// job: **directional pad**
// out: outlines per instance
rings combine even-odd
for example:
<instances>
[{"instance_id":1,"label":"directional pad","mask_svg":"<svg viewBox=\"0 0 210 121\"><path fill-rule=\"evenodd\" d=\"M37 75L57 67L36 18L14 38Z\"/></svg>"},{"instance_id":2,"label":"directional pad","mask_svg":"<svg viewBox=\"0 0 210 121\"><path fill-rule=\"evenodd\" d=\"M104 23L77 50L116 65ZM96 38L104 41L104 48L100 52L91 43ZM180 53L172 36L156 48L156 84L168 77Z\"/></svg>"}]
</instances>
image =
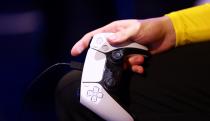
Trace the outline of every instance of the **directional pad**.
<instances>
[{"instance_id":1,"label":"directional pad","mask_svg":"<svg viewBox=\"0 0 210 121\"><path fill-rule=\"evenodd\" d=\"M98 87L96 86L94 86L92 90L88 90L87 92L87 96L90 96L91 97L91 101L94 102L96 102L98 98L103 98L103 93L100 92Z\"/></svg>"}]
</instances>

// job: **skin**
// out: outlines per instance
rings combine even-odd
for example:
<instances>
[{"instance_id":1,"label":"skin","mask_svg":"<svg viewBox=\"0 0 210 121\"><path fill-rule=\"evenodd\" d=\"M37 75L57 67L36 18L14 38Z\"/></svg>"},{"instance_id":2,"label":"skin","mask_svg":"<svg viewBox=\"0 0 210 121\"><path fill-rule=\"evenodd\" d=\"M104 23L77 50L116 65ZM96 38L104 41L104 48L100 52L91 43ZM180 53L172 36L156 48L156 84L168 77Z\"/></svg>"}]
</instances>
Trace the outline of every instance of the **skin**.
<instances>
[{"instance_id":1,"label":"skin","mask_svg":"<svg viewBox=\"0 0 210 121\"><path fill-rule=\"evenodd\" d=\"M133 19L125 20L121 20L115 21L107 25L90 32L84 35L73 47L71 51L71 55L73 56L77 56L80 54L88 47L91 37L97 33L110 32L115 33L107 38L110 44L115 45L131 40L143 45L147 46L152 54L155 54L160 53L166 51L175 47L176 41L176 37L174 29L171 21L167 16L163 16L163 17L154 18L142 20ZM141 65L144 61L144 57L141 55L130 55L125 62L125 67L129 68L134 72L139 73L143 73L144 69Z\"/></svg>"}]
</instances>

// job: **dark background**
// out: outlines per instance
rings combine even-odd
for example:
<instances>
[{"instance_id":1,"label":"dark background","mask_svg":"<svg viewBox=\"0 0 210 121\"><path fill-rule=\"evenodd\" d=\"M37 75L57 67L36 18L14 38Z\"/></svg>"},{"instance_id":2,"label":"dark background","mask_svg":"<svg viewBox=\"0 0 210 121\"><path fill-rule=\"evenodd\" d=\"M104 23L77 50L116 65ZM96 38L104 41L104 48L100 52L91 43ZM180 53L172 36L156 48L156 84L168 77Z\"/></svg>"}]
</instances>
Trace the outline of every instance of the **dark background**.
<instances>
[{"instance_id":1,"label":"dark background","mask_svg":"<svg viewBox=\"0 0 210 121\"><path fill-rule=\"evenodd\" d=\"M174 0L165 1L161 0L58 0L18 0L20 1L12 0L8 0L6 1L0 1L0 76L0 121L10 121L21 120L23 96L28 86L31 82L42 70L51 65L58 62L68 62L71 60L76 60L82 62L84 61L84 54L76 58L70 56L69 52L74 43L80 39L85 33L109 23L115 20L133 18L142 19L161 16L172 11L194 6L195 0L191 0L178 2ZM32 29L24 29L26 27L31 26ZM32 120L34 116L30 116L28 120ZM50 117L51 113L45 116Z\"/></svg>"}]
</instances>

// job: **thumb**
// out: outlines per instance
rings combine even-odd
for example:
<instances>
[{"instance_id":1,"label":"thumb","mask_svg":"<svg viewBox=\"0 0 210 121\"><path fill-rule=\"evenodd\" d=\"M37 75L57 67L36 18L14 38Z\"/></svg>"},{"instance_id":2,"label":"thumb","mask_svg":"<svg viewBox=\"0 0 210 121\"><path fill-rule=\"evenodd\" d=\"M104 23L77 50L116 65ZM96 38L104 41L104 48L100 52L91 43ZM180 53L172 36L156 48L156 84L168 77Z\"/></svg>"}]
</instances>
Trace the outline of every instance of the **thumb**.
<instances>
[{"instance_id":1,"label":"thumb","mask_svg":"<svg viewBox=\"0 0 210 121\"><path fill-rule=\"evenodd\" d=\"M137 35L138 33L139 27L141 26L132 25L128 27L128 28L120 30L120 31L110 35L109 37L108 35L108 40L110 43L111 44L120 44L127 41L131 38Z\"/></svg>"}]
</instances>

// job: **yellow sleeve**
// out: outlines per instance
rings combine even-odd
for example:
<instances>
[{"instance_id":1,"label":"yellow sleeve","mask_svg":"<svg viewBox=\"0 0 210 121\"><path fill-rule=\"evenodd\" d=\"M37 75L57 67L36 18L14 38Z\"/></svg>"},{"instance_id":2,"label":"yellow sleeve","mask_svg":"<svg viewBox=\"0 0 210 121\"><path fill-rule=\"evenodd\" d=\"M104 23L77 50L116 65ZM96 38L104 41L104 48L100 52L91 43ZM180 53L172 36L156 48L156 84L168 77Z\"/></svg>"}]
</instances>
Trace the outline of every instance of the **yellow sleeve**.
<instances>
[{"instance_id":1,"label":"yellow sleeve","mask_svg":"<svg viewBox=\"0 0 210 121\"><path fill-rule=\"evenodd\" d=\"M210 42L210 4L203 4L205 5L195 6L197 7L188 8L183 10L177 11L167 14L167 15L171 20L173 24L176 34L176 46L184 45L190 43L205 41L209 40Z\"/></svg>"}]
</instances>

